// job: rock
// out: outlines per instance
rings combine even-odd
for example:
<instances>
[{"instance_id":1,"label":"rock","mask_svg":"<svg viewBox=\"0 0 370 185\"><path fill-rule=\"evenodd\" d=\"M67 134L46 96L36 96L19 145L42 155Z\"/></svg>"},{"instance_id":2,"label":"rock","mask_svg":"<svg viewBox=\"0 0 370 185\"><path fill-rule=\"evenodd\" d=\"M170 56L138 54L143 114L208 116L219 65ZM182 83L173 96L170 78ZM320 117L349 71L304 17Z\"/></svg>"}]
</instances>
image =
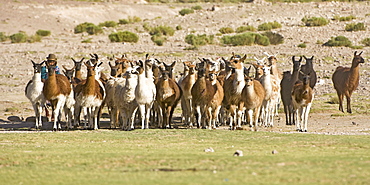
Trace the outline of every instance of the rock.
<instances>
[{"instance_id":1,"label":"rock","mask_svg":"<svg viewBox=\"0 0 370 185\"><path fill-rule=\"evenodd\" d=\"M278 151L277 150L273 150L272 153L273 154L278 154Z\"/></svg>"},{"instance_id":2,"label":"rock","mask_svg":"<svg viewBox=\"0 0 370 185\"><path fill-rule=\"evenodd\" d=\"M233 156L243 156L243 151L239 150L236 150Z\"/></svg>"},{"instance_id":3,"label":"rock","mask_svg":"<svg viewBox=\"0 0 370 185\"><path fill-rule=\"evenodd\" d=\"M12 122L22 122L22 119L18 116L9 116L7 119Z\"/></svg>"},{"instance_id":4,"label":"rock","mask_svg":"<svg viewBox=\"0 0 370 185\"><path fill-rule=\"evenodd\" d=\"M211 147L208 148L203 151L208 152L214 152L214 149Z\"/></svg>"}]
</instances>

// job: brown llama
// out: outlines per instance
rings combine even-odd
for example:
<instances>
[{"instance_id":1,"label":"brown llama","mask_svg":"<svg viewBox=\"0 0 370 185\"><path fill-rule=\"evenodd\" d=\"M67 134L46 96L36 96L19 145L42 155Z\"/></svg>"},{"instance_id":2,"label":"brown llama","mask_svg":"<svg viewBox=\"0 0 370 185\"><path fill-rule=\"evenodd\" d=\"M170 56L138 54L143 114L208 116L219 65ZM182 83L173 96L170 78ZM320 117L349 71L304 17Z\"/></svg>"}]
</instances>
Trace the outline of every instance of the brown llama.
<instances>
[{"instance_id":1,"label":"brown llama","mask_svg":"<svg viewBox=\"0 0 370 185\"><path fill-rule=\"evenodd\" d=\"M181 89L183 94L181 97L181 105L185 124L190 128L194 127L193 126L193 112L192 101L193 103L192 97L191 90L197 78L196 65L190 62L188 62L185 64L187 69L187 73L178 83Z\"/></svg>"},{"instance_id":2,"label":"brown llama","mask_svg":"<svg viewBox=\"0 0 370 185\"><path fill-rule=\"evenodd\" d=\"M308 117L312 103L314 96L313 90L310 86L310 79L309 74L303 74L303 81L295 84L292 91L292 100L295 114L297 119L296 123L297 129L297 131L303 132L307 132L307 129Z\"/></svg>"},{"instance_id":3,"label":"brown llama","mask_svg":"<svg viewBox=\"0 0 370 185\"><path fill-rule=\"evenodd\" d=\"M195 120L192 120L192 123L196 121L197 125L197 128L206 128L205 125L205 110L208 99L211 99L207 96L211 93L208 92L212 89L208 88L207 87L206 72L206 68L201 68L199 69L198 70L198 76L196 81L192 87L191 89L192 103L192 107L193 111L192 115L194 116ZM208 87L212 84L208 83Z\"/></svg>"},{"instance_id":4,"label":"brown llama","mask_svg":"<svg viewBox=\"0 0 370 185\"><path fill-rule=\"evenodd\" d=\"M53 128L54 131L61 130L60 120L61 114L60 114L63 107L65 113L67 117L67 128L72 128L73 108L75 102L71 85L67 77L61 74L55 74L55 65L50 65L49 66L47 62L48 73L48 77L44 83L43 90L43 94L46 100L48 100L51 104L52 109L54 117L54 121Z\"/></svg>"},{"instance_id":5,"label":"brown llama","mask_svg":"<svg viewBox=\"0 0 370 185\"><path fill-rule=\"evenodd\" d=\"M166 70L162 70L162 68L158 68L161 70L161 76L158 80L156 84L156 101L160 107L159 111L163 114L159 114L159 127L162 128L171 128L171 124L173 113L182 95L182 93L181 89L174 79L173 80L170 76L170 72Z\"/></svg>"},{"instance_id":6,"label":"brown llama","mask_svg":"<svg viewBox=\"0 0 370 185\"><path fill-rule=\"evenodd\" d=\"M261 107L265 97L265 90L264 88L259 81L247 76L245 78L246 84L242 92L242 101L244 102L244 106L245 106L249 121L249 125L251 126L252 130L257 131L257 125L260 113Z\"/></svg>"},{"instance_id":7,"label":"brown llama","mask_svg":"<svg viewBox=\"0 0 370 185\"><path fill-rule=\"evenodd\" d=\"M337 92L338 97L339 101L339 110L343 112L344 112L343 105L343 100L344 96L346 96L347 104L347 111L348 113L352 113L351 106L351 96L354 90L356 90L359 84L359 65L360 63L364 63L364 60L361 55L362 53L361 51L357 56L357 51L355 51L353 61L352 59L352 64L350 68L341 66L337 67L335 71L332 76L332 80L334 85L334 87Z\"/></svg>"},{"instance_id":8,"label":"brown llama","mask_svg":"<svg viewBox=\"0 0 370 185\"><path fill-rule=\"evenodd\" d=\"M224 96L224 91L222 86L219 81L218 82L217 75L218 73L214 71L209 71L209 78L206 80L210 82L210 85L207 84L207 88L210 88L208 96L209 96L208 102L206 104L206 108L208 123L208 129L216 129L216 122L218 122L218 116L220 112L221 107Z\"/></svg>"},{"instance_id":9,"label":"brown llama","mask_svg":"<svg viewBox=\"0 0 370 185\"><path fill-rule=\"evenodd\" d=\"M243 63L246 58L246 55L243 57L238 56L233 53L233 55L229 61L231 68L233 68L234 73L227 79L225 81L223 86L224 90L224 99L223 104L229 113L230 115L229 117L230 129L236 129L236 127L241 127L242 117L244 110L244 103L241 99L241 94L243 89L245 85L244 74L244 70Z\"/></svg>"},{"instance_id":10,"label":"brown llama","mask_svg":"<svg viewBox=\"0 0 370 185\"><path fill-rule=\"evenodd\" d=\"M300 74L299 75L298 79L302 81L303 79L303 75L301 74L310 74L310 86L313 90L315 86L317 81L317 76L316 72L313 67L313 60L314 56L310 57L312 58L307 58L306 56L302 56L305 58L306 62L306 64L302 65L300 71L302 71L302 73L298 73Z\"/></svg>"},{"instance_id":11,"label":"brown llama","mask_svg":"<svg viewBox=\"0 0 370 185\"><path fill-rule=\"evenodd\" d=\"M99 118L98 117L100 112L100 108L106 95L105 90L101 83L98 82L95 78L96 73L95 69L98 64L96 63L92 66L86 62L85 65L87 68L87 79L82 82L76 86L75 91L76 106L75 117L76 124L78 119L80 115L81 109L87 110L87 120L85 117L85 122L84 127L87 128L86 123L88 119L89 127L97 131L98 127L98 122Z\"/></svg>"}]
</instances>

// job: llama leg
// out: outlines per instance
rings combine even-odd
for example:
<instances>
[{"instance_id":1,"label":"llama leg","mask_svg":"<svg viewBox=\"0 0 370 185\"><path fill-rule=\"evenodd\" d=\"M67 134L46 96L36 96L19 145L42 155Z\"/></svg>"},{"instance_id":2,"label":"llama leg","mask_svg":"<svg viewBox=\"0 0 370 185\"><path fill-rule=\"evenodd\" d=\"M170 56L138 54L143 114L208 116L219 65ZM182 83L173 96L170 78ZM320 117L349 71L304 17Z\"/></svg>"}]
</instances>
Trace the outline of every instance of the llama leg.
<instances>
[{"instance_id":1,"label":"llama leg","mask_svg":"<svg viewBox=\"0 0 370 185\"><path fill-rule=\"evenodd\" d=\"M290 119L288 115L289 114L288 109L288 108L285 104L283 108L284 108L285 117L286 121L286 125L290 125Z\"/></svg>"},{"instance_id":2,"label":"llama leg","mask_svg":"<svg viewBox=\"0 0 370 185\"><path fill-rule=\"evenodd\" d=\"M40 118L39 113L40 115L38 103L34 103L36 104L33 104L33 108L35 113L35 128L38 129L39 129L39 121L40 120L39 116Z\"/></svg>"},{"instance_id":3,"label":"llama leg","mask_svg":"<svg viewBox=\"0 0 370 185\"><path fill-rule=\"evenodd\" d=\"M295 130L300 131L300 117L299 108L297 108L294 112L296 120L296 127L297 129Z\"/></svg>"},{"instance_id":4,"label":"llama leg","mask_svg":"<svg viewBox=\"0 0 370 185\"><path fill-rule=\"evenodd\" d=\"M255 114L254 117L255 117L254 120L254 128L255 126L254 131L257 131L257 127L258 123L257 125L261 111L261 107L257 107L256 109L255 107L254 114Z\"/></svg>"},{"instance_id":5,"label":"llama leg","mask_svg":"<svg viewBox=\"0 0 370 185\"><path fill-rule=\"evenodd\" d=\"M352 113L351 107L351 103L349 102L351 102L351 98L350 95L346 95L347 105L347 111L348 113Z\"/></svg>"},{"instance_id":6,"label":"llama leg","mask_svg":"<svg viewBox=\"0 0 370 185\"><path fill-rule=\"evenodd\" d=\"M251 130L257 131L255 130L257 130L257 126L256 128L257 125L254 125L253 122L254 121L253 118L253 110L252 109L248 109L247 112L248 117L249 121L249 125L251 126Z\"/></svg>"},{"instance_id":7,"label":"llama leg","mask_svg":"<svg viewBox=\"0 0 370 185\"><path fill-rule=\"evenodd\" d=\"M200 128L201 126L201 120L202 116L201 113L200 106L196 106L195 109L195 110L197 114L197 120L196 118L197 124L197 128Z\"/></svg>"},{"instance_id":8,"label":"llama leg","mask_svg":"<svg viewBox=\"0 0 370 185\"><path fill-rule=\"evenodd\" d=\"M141 129L145 129L145 105L139 105L139 108L141 120L142 125L141 123L142 126Z\"/></svg>"},{"instance_id":9,"label":"llama leg","mask_svg":"<svg viewBox=\"0 0 370 185\"><path fill-rule=\"evenodd\" d=\"M303 131L305 132L309 131L307 129L308 120L309 116L310 108L312 104L310 102L305 109L304 114L305 112L304 119L304 127Z\"/></svg>"},{"instance_id":10,"label":"llama leg","mask_svg":"<svg viewBox=\"0 0 370 185\"><path fill-rule=\"evenodd\" d=\"M92 111L93 115L92 117L93 121L92 119L94 126L94 128L92 129L97 130L98 130L98 124L99 120L98 118L100 111L100 107L93 107L92 109L93 113Z\"/></svg>"},{"instance_id":11,"label":"llama leg","mask_svg":"<svg viewBox=\"0 0 370 185\"><path fill-rule=\"evenodd\" d=\"M206 110L207 116L208 118L207 123L208 121L208 126L205 128L212 129L212 121L211 123L212 117L212 108L210 107L209 106Z\"/></svg>"},{"instance_id":12,"label":"llama leg","mask_svg":"<svg viewBox=\"0 0 370 185\"><path fill-rule=\"evenodd\" d=\"M344 112L343 107L343 101L344 95L340 93L336 93L338 94L339 106L339 110L343 112Z\"/></svg>"}]
</instances>

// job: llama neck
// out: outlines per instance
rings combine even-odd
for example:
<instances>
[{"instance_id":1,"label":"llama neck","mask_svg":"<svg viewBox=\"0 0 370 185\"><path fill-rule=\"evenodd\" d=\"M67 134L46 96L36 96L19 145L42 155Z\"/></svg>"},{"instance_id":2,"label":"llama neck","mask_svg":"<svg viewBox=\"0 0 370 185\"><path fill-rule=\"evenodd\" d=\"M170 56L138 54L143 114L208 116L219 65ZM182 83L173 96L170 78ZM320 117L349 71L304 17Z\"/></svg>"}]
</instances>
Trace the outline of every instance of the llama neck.
<instances>
[{"instance_id":1,"label":"llama neck","mask_svg":"<svg viewBox=\"0 0 370 185\"><path fill-rule=\"evenodd\" d=\"M95 92L95 81L96 83L95 75L90 75L92 76L88 76L87 81L86 79L85 87L88 87L84 89L85 93L91 92Z\"/></svg>"},{"instance_id":2,"label":"llama neck","mask_svg":"<svg viewBox=\"0 0 370 185\"><path fill-rule=\"evenodd\" d=\"M75 77L81 79L82 79L82 74L80 70L75 70Z\"/></svg>"},{"instance_id":3,"label":"llama neck","mask_svg":"<svg viewBox=\"0 0 370 185\"><path fill-rule=\"evenodd\" d=\"M291 77L291 81L293 85L298 79L298 77L299 73L298 70L293 70L292 76Z\"/></svg>"},{"instance_id":4,"label":"llama neck","mask_svg":"<svg viewBox=\"0 0 370 185\"><path fill-rule=\"evenodd\" d=\"M236 93L240 94L245 85L244 74L243 69L235 69L235 76L233 84L234 84L234 89Z\"/></svg>"},{"instance_id":5,"label":"llama neck","mask_svg":"<svg viewBox=\"0 0 370 185\"><path fill-rule=\"evenodd\" d=\"M41 73L34 73L34 77L33 75L32 79L35 83L36 82L41 82Z\"/></svg>"}]
</instances>

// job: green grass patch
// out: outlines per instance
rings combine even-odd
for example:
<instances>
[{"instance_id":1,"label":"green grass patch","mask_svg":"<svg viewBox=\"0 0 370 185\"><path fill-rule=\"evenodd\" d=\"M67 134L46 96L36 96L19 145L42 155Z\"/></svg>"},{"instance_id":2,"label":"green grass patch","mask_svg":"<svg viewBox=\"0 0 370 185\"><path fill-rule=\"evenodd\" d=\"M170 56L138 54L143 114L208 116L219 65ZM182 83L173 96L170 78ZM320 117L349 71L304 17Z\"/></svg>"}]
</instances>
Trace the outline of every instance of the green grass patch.
<instances>
[{"instance_id":1,"label":"green grass patch","mask_svg":"<svg viewBox=\"0 0 370 185\"><path fill-rule=\"evenodd\" d=\"M49 30L37 30L36 33L36 35L38 35L42 37L49 36L51 35L51 31Z\"/></svg>"},{"instance_id":2,"label":"green grass patch","mask_svg":"<svg viewBox=\"0 0 370 185\"><path fill-rule=\"evenodd\" d=\"M234 33L234 30L232 28L228 27L223 27L219 29L219 32L223 34L227 34Z\"/></svg>"},{"instance_id":3,"label":"green grass patch","mask_svg":"<svg viewBox=\"0 0 370 185\"><path fill-rule=\"evenodd\" d=\"M254 32L258 30L254 27L250 25L246 26L242 26L238 27L235 31L237 33L242 33L247 31Z\"/></svg>"},{"instance_id":4,"label":"green grass patch","mask_svg":"<svg viewBox=\"0 0 370 185\"><path fill-rule=\"evenodd\" d=\"M0 135L1 144L0 179L3 184L136 184L245 184L253 182L253 184L366 184L370 175L370 158L368 154L370 150L369 136L336 136L294 133L296 134L285 134L266 132L257 132L218 130L211 131L207 130L191 129L165 130L151 129L128 132L107 130L91 131L12 133L4 133ZM236 150L242 150L245 156L239 157L232 156ZM209 146L213 148L215 152L204 152ZM273 149L279 152L272 155Z\"/></svg>"},{"instance_id":5,"label":"green grass patch","mask_svg":"<svg viewBox=\"0 0 370 185\"><path fill-rule=\"evenodd\" d=\"M282 26L281 24L275 21L273 22L262 23L262 24L258 26L257 30L260 31L269 31L273 29L281 28Z\"/></svg>"},{"instance_id":6,"label":"green grass patch","mask_svg":"<svg viewBox=\"0 0 370 185\"><path fill-rule=\"evenodd\" d=\"M195 10L186 8L179 11L180 16L181 15L184 16L188 14L194 13L194 11Z\"/></svg>"}]
</instances>

